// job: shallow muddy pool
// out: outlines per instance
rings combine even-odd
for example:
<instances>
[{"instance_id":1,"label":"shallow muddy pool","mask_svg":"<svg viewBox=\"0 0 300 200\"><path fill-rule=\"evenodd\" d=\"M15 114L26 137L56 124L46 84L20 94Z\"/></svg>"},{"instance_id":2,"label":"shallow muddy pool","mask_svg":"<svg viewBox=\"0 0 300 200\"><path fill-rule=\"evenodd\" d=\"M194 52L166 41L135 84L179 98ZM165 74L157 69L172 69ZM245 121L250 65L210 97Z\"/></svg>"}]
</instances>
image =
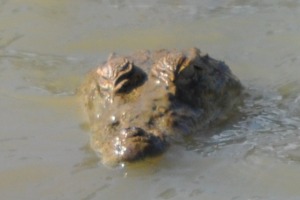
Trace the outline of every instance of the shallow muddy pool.
<instances>
[{"instance_id":1,"label":"shallow muddy pool","mask_svg":"<svg viewBox=\"0 0 300 200\"><path fill-rule=\"evenodd\" d=\"M0 0L0 185L1 199L9 200L56 199L67 200L126 199L186 199L219 200L295 200L300 198L300 88L299 84L300 72L300 0L220 0L216 1L176 0L157 1L113 0L71 0L52 1L24 0ZM97 157L89 147L89 133L84 126L86 122L80 110L75 93L86 72L105 60L109 53L113 51L124 54L140 49L179 48L198 47L215 58L225 61L242 81L249 95L245 100L244 106L240 106L241 116L234 123L215 130L216 134L204 142L196 136L190 144L172 146L166 154L158 158L135 164L129 167L112 169L102 165Z\"/></svg>"}]
</instances>

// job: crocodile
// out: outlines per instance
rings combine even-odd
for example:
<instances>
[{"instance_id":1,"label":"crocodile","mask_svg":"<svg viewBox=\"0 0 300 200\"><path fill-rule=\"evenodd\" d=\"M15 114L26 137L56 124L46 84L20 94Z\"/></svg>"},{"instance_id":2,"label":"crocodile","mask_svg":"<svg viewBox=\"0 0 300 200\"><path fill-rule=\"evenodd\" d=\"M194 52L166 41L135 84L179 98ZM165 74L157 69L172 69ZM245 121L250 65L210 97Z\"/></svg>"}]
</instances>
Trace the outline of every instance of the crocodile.
<instances>
[{"instance_id":1,"label":"crocodile","mask_svg":"<svg viewBox=\"0 0 300 200\"><path fill-rule=\"evenodd\" d=\"M211 126L224 119L241 103L243 87L239 79L233 74L228 66L222 61L217 60L201 52L197 47L186 50L169 50L163 49L154 51L142 50L127 56L122 56L112 53L105 62L89 73L79 89L80 97L83 107L88 118L91 135L91 146L100 156L102 162L109 166L141 160L148 157L159 155L166 151L173 141L191 135L200 134L203 129Z\"/></svg>"}]
</instances>

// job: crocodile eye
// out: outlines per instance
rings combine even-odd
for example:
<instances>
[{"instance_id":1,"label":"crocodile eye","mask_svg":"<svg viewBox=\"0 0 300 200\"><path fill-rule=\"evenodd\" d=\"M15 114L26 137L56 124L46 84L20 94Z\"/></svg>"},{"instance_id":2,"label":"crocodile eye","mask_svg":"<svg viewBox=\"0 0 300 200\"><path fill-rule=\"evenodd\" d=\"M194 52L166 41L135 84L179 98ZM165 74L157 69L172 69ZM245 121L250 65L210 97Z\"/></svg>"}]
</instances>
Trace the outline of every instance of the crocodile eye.
<instances>
[{"instance_id":1,"label":"crocodile eye","mask_svg":"<svg viewBox=\"0 0 300 200\"><path fill-rule=\"evenodd\" d=\"M165 56L159 59L153 66L151 70L152 75L159 80L162 81L168 86L175 81L177 77L181 70L185 69L185 64L186 58L182 53L178 53L177 52L173 53L169 53Z\"/></svg>"},{"instance_id":2,"label":"crocodile eye","mask_svg":"<svg viewBox=\"0 0 300 200\"><path fill-rule=\"evenodd\" d=\"M111 56L104 65L100 66L97 70L97 74L99 75L98 80L99 89L102 94L110 99L113 99L113 96L116 94L130 91L133 88L137 86L141 82L144 77L143 72L135 67L133 63L124 57L115 57Z\"/></svg>"}]
</instances>

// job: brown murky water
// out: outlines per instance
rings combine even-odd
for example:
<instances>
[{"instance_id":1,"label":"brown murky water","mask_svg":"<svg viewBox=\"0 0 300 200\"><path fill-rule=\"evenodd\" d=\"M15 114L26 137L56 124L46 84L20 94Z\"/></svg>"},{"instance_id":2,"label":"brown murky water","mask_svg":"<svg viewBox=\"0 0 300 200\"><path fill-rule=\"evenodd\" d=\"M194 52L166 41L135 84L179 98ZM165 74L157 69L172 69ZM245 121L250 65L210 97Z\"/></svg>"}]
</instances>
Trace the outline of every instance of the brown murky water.
<instances>
[{"instance_id":1,"label":"brown murky water","mask_svg":"<svg viewBox=\"0 0 300 200\"><path fill-rule=\"evenodd\" d=\"M1 199L9 200L16 199L30 200L35 199L89 200L104 199L183 199L232 200L295 200L300 198L300 88L299 84L300 72L300 0L223 0L215 1L173 0L144 2L132 0L119 1L91 0L82 1L76 0L45 1L31 0L0 0L0 183ZM214 57L225 61L240 78L248 90L250 94L241 110L243 115L236 123L222 130L203 145L203 140L182 146L174 146L161 158L122 169L109 169L99 164L96 156L88 147L88 133L81 127L84 122L74 95L74 91L87 71L105 59L109 52L129 53L138 49L177 48L185 48L195 46L209 53Z\"/></svg>"}]
</instances>

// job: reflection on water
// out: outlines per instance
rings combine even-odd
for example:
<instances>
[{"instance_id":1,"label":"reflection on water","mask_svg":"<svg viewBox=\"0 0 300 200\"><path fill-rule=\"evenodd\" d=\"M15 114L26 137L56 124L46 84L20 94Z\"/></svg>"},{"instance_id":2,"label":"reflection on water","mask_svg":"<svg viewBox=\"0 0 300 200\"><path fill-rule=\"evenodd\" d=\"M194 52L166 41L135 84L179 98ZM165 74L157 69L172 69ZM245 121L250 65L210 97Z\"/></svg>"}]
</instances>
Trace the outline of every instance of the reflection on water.
<instances>
[{"instance_id":1,"label":"reflection on water","mask_svg":"<svg viewBox=\"0 0 300 200\"><path fill-rule=\"evenodd\" d=\"M300 115L300 90L299 77L300 71L299 0L254 0L248 1L238 0L204 1L190 0L176 0L143 2L135 0L116 1L86 0L38 1L0 0L0 118L0 191L2 199L80 199L84 200L103 199L156 199L265 200L298 199L300 195L299 189L300 139L299 129ZM240 78L246 87L247 97L240 109L240 114L234 122L206 130L215 134L209 138L196 136L184 145L173 145L165 155L123 168L111 169L102 166L92 150L88 146L88 132L79 127L84 123L74 94L84 75L87 71L104 60L110 52L127 53L138 49L177 48L185 48L196 46L214 57L225 61Z\"/></svg>"}]
</instances>

